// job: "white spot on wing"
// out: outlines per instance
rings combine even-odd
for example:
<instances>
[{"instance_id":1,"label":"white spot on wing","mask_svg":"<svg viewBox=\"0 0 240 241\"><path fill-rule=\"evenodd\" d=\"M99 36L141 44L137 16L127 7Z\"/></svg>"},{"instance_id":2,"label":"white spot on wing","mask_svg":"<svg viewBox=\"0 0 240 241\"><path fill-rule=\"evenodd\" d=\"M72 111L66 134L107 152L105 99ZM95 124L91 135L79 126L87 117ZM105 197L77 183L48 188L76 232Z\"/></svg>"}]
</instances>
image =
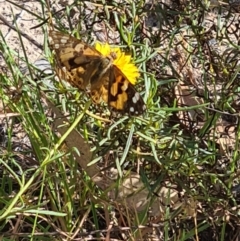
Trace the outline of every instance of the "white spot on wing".
<instances>
[{"instance_id":1,"label":"white spot on wing","mask_svg":"<svg viewBox=\"0 0 240 241\"><path fill-rule=\"evenodd\" d=\"M68 40L69 39L63 38L62 37L60 41L62 44L66 44Z\"/></svg>"},{"instance_id":2,"label":"white spot on wing","mask_svg":"<svg viewBox=\"0 0 240 241\"><path fill-rule=\"evenodd\" d=\"M52 44L53 42L53 40L51 36L49 36L49 43Z\"/></svg>"},{"instance_id":3,"label":"white spot on wing","mask_svg":"<svg viewBox=\"0 0 240 241\"><path fill-rule=\"evenodd\" d=\"M55 49L59 49L60 45L59 47L59 44L55 44L54 47Z\"/></svg>"},{"instance_id":4,"label":"white spot on wing","mask_svg":"<svg viewBox=\"0 0 240 241\"><path fill-rule=\"evenodd\" d=\"M133 103L135 104L139 101L140 97L139 93L137 91L132 99Z\"/></svg>"},{"instance_id":5,"label":"white spot on wing","mask_svg":"<svg viewBox=\"0 0 240 241\"><path fill-rule=\"evenodd\" d=\"M134 108L132 107L131 106L129 110L131 111L129 112L134 112Z\"/></svg>"}]
</instances>

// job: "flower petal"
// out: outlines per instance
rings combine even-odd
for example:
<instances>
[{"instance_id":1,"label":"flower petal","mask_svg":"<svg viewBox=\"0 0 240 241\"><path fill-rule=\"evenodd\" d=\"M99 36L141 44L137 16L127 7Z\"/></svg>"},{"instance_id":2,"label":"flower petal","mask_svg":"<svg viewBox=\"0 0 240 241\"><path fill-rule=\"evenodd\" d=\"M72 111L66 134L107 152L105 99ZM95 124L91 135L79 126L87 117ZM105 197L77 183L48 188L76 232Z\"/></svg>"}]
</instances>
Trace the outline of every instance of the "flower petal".
<instances>
[{"instance_id":1,"label":"flower petal","mask_svg":"<svg viewBox=\"0 0 240 241\"><path fill-rule=\"evenodd\" d=\"M138 68L131 62L131 56L126 54L119 49L121 48L116 47L112 47L108 44L102 44L98 42L95 45L96 50L98 50L102 55L106 57L110 56L112 58L114 52L114 56L113 63L117 68L121 70L125 77L134 85L136 84L136 81L139 76L140 76Z\"/></svg>"}]
</instances>

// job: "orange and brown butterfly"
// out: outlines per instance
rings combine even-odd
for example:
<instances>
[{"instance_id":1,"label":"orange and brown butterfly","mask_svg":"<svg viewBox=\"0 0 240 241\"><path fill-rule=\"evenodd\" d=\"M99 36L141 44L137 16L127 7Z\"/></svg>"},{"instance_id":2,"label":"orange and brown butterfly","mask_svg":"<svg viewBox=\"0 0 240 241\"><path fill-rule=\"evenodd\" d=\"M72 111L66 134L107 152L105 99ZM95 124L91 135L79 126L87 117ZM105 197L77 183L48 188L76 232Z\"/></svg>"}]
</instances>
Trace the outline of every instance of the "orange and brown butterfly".
<instances>
[{"instance_id":1,"label":"orange and brown butterfly","mask_svg":"<svg viewBox=\"0 0 240 241\"><path fill-rule=\"evenodd\" d=\"M83 42L78 39L54 30L49 30L49 42L51 50L55 51L57 63L57 72L60 78L62 78L78 89L86 91L91 95L93 102L98 103L102 101L106 102L111 107L116 111L120 111L132 115L140 115L147 109L142 98L139 93L135 90L134 85L139 74L137 67L131 62L131 57L123 52L118 48L113 48L106 44L102 44L98 43L93 47Z\"/></svg>"}]
</instances>

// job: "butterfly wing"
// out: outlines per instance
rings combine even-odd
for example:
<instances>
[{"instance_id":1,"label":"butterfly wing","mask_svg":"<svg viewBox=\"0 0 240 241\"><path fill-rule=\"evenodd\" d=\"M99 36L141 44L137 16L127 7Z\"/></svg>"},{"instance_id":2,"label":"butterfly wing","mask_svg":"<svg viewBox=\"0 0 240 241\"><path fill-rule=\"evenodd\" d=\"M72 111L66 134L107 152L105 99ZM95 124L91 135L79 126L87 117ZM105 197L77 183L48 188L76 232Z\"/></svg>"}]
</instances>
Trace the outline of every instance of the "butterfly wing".
<instances>
[{"instance_id":1,"label":"butterfly wing","mask_svg":"<svg viewBox=\"0 0 240 241\"><path fill-rule=\"evenodd\" d=\"M109 87L108 92L108 104L115 110L130 114L131 115L139 115L143 113L146 109L145 103L140 95L122 72L117 67L113 65L110 71Z\"/></svg>"},{"instance_id":2,"label":"butterfly wing","mask_svg":"<svg viewBox=\"0 0 240 241\"><path fill-rule=\"evenodd\" d=\"M99 77L99 70L104 65L110 64L108 59L103 57L97 50L83 42L71 36L54 30L50 30L49 33L50 39L49 37L50 48L55 51L56 55L57 63L60 68L56 68L59 77L64 79L74 86L84 91L92 81L97 81Z\"/></svg>"}]
</instances>

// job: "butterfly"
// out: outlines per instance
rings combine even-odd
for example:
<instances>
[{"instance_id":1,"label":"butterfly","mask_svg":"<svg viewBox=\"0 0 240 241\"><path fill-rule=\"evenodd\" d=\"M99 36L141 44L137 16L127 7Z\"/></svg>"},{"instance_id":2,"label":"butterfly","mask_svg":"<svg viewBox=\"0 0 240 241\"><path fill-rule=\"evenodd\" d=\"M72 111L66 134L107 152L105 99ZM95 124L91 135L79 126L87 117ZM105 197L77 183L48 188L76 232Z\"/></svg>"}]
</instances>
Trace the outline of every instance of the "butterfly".
<instances>
[{"instance_id":1,"label":"butterfly","mask_svg":"<svg viewBox=\"0 0 240 241\"><path fill-rule=\"evenodd\" d=\"M93 47L72 36L53 30L49 30L49 41L50 49L55 52L57 66L56 71L59 77L70 83L73 86L83 91L89 93L94 103L98 104L102 101L106 102L113 110L132 115L140 115L146 110L146 106L140 94L135 89L133 85L120 69L114 64L114 60L116 57L116 53L112 52L107 56L105 56Z\"/></svg>"}]
</instances>

